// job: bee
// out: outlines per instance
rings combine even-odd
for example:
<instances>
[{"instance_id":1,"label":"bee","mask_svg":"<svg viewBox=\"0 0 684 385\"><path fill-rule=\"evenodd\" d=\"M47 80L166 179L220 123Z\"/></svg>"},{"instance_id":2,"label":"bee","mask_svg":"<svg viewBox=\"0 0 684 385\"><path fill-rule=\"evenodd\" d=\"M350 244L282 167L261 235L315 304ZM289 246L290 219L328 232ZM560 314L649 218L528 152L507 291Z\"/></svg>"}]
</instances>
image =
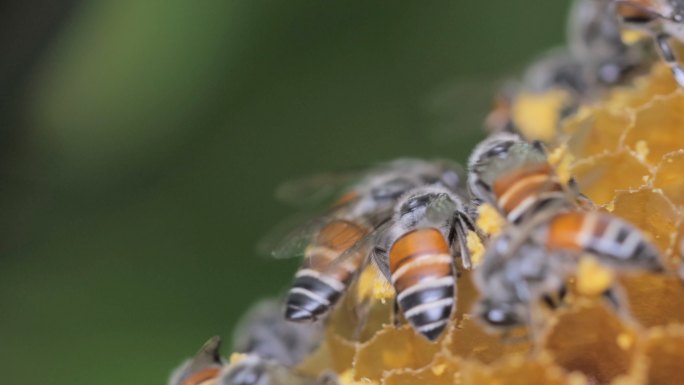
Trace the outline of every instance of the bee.
<instances>
[{"instance_id":1,"label":"bee","mask_svg":"<svg viewBox=\"0 0 684 385\"><path fill-rule=\"evenodd\" d=\"M680 86L684 87L684 68L679 62L670 42L671 38L679 42L684 42L684 0L613 0L616 14L624 27L645 31L653 37L657 49L665 62L670 68L676 81Z\"/></svg>"},{"instance_id":2,"label":"bee","mask_svg":"<svg viewBox=\"0 0 684 385\"><path fill-rule=\"evenodd\" d=\"M289 322L282 318L282 300L265 300L253 306L237 325L233 337L233 351L244 354L242 358L224 368L216 385L332 385L337 383L333 375L324 375L318 378L300 375L292 369L319 346L323 338L323 323L316 323L307 325Z\"/></svg>"},{"instance_id":3,"label":"bee","mask_svg":"<svg viewBox=\"0 0 684 385\"><path fill-rule=\"evenodd\" d=\"M233 351L241 354L241 358L228 362L220 357L219 350L221 342L220 337L212 337L192 359L188 360L172 373L169 385L333 385L337 383L334 376L326 375L316 378L298 374L292 368L298 364L317 347L322 339L322 325L305 325L288 322L282 318L282 302L278 300L267 300L257 304L243 317L234 333Z\"/></svg>"},{"instance_id":4,"label":"bee","mask_svg":"<svg viewBox=\"0 0 684 385\"><path fill-rule=\"evenodd\" d=\"M296 230L296 234L285 237L285 244L276 248L275 257L304 255L303 262L286 297L285 318L291 321L313 321L327 314L344 292L366 259L367 253L360 247L376 228L391 218L394 205L403 194L416 187L426 185L440 185L450 189L458 189L463 178L457 166L445 161L428 161L413 159L403 159L381 165L369 171L349 187L344 189L337 201L327 213L317 218L311 223Z\"/></svg>"},{"instance_id":5,"label":"bee","mask_svg":"<svg viewBox=\"0 0 684 385\"><path fill-rule=\"evenodd\" d=\"M382 273L393 286L397 294L395 303L403 316L416 331L432 342L440 336L447 325L456 306L456 268L454 264L454 256L460 256L462 266L467 269L471 268L472 264L466 241L467 231L477 231L467 213L467 209L459 196L451 190L437 186L424 186L413 190L398 202L392 222L378 234L372 257Z\"/></svg>"},{"instance_id":6,"label":"bee","mask_svg":"<svg viewBox=\"0 0 684 385\"><path fill-rule=\"evenodd\" d=\"M214 385L337 385L338 383L334 376L330 375L324 375L318 378L305 376L296 373L291 369L276 362L270 360L266 360L256 355L250 355L241 359L238 363L228 366Z\"/></svg>"},{"instance_id":7,"label":"bee","mask_svg":"<svg viewBox=\"0 0 684 385\"><path fill-rule=\"evenodd\" d=\"M573 207L575 201L580 200L579 192L574 200L571 193L560 181L553 168L548 162L544 147L538 142L525 142L517 134L499 133L492 135L476 146L468 160L468 186L477 204L486 202L497 208L510 224L517 224L550 206L565 208Z\"/></svg>"},{"instance_id":8,"label":"bee","mask_svg":"<svg viewBox=\"0 0 684 385\"><path fill-rule=\"evenodd\" d=\"M169 385L213 385L219 376L222 369L226 363L221 357L219 353L221 342L220 337L214 336L208 340L196 354L194 357L181 364L178 368L174 370L168 382Z\"/></svg>"},{"instance_id":9,"label":"bee","mask_svg":"<svg viewBox=\"0 0 684 385\"><path fill-rule=\"evenodd\" d=\"M486 250L482 265L475 271L475 283L481 294L475 313L487 326L497 329L507 329L533 323L532 306L541 299L562 290L569 275L575 273L579 257L587 253L596 257L599 262L617 270L626 271L662 272L664 266L658 249L644 237L640 230L613 215L601 213L557 210L538 214L533 220L521 226L510 226L491 242ZM614 292L609 289L609 297L619 309L623 307L619 299L615 299Z\"/></svg>"},{"instance_id":10,"label":"bee","mask_svg":"<svg viewBox=\"0 0 684 385\"><path fill-rule=\"evenodd\" d=\"M282 318L282 311L283 299L273 299L263 300L251 307L238 323L233 334L233 342L232 351L258 356L264 359L275 361L287 367L292 367L298 364L307 356L319 346L323 336L323 324L319 322L310 324L288 322Z\"/></svg>"},{"instance_id":11,"label":"bee","mask_svg":"<svg viewBox=\"0 0 684 385\"><path fill-rule=\"evenodd\" d=\"M625 44L622 35L622 27L615 17L615 10L610 0L575 0L571 7L570 15L568 19L567 44L569 52L585 69L588 86L583 93L589 97L593 96L605 87L623 83L648 68L652 62L650 52L644 44L639 43Z\"/></svg>"},{"instance_id":12,"label":"bee","mask_svg":"<svg viewBox=\"0 0 684 385\"><path fill-rule=\"evenodd\" d=\"M509 82L499 92L495 99L494 107L485 120L485 126L489 132L517 132L534 139L551 140L559 123L577 110L581 104L594 101L610 87L626 83L636 75L645 71L652 62L649 52L643 44L624 44L621 37L621 27L615 18L610 0L574 0L568 21L567 44L547 51L527 66L520 82ZM534 110L535 114L526 115L526 110Z\"/></svg>"}]
</instances>

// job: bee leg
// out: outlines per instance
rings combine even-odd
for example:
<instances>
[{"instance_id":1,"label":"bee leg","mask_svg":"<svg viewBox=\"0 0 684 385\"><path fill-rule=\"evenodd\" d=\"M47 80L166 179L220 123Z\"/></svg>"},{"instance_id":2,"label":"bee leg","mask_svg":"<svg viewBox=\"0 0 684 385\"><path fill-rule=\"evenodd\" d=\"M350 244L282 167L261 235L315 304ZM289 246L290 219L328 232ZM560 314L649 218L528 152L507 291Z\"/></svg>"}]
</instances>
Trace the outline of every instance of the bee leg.
<instances>
[{"instance_id":1,"label":"bee leg","mask_svg":"<svg viewBox=\"0 0 684 385\"><path fill-rule=\"evenodd\" d=\"M463 227L469 230L474 232L482 242L487 241L488 237L473 221L471 217L466 213L459 213L459 219Z\"/></svg>"},{"instance_id":2,"label":"bee leg","mask_svg":"<svg viewBox=\"0 0 684 385\"><path fill-rule=\"evenodd\" d=\"M568 287L564 284L559 288L558 292L558 296L561 302L565 302L565 298L566 298L568 293L567 288Z\"/></svg>"},{"instance_id":3,"label":"bee leg","mask_svg":"<svg viewBox=\"0 0 684 385\"><path fill-rule=\"evenodd\" d=\"M661 33L656 36L655 39L657 47L666 64L669 66L677 83L682 87L684 87L684 67L678 63L676 55L668 41L670 38L669 34Z\"/></svg>"},{"instance_id":4,"label":"bee leg","mask_svg":"<svg viewBox=\"0 0 684 385\"><path fill-rule=\"evenodd\" d=\"M595 209L594 203L584 194L580 190L576 180L574 177L573 177L568 180L567 184L570 191L572 197L580 208L586 211L591 211Z\"/></svg>"},{"instance_id":5,"label":"bee leg","mask_svg":"<svg viewBox=\"0 0 684 385\"><path fill-rule=\"evenodd\" d=\"M550 309L554 310L560 307L561 305L559 301L555 298L549 294L545 294L542 298L544 302Z\"/></svg>"},{"instance_id":6,"label":"bee leg","mask_svg":"<svg viewBox=\"0 0 684 385\"><path fill-rule=\"evenodd\" d=\"M487 238L485 234L475 225L466 213L458 212L454 221L454 234L451 236L456 238L455 241L457 242L459 250L457 250L461 258L462 267L466 269L471 269L473 265L469 248L467 243L468 231L473 231L478 237L483 244ZM454 239L450 240L453 242Z\"/></svg>"},{"instance_id":7,"label":"bee leg","mask_svg":"<svg viewBox=\"0 0 684 385\"><path fill-rule=\"evenodd\" d=\"M602 297L608 302L613 309L617 310L621 310L622 308L622 302L619 295L618 294L613 288L608 288L603 294L602 292Z\"/></svg>"},{"instance_id":8,"label":"bee leg","mask_svg":"<svg viewBox=\"0 0 684 385\"><path fill-rule=\"evenodd\" d=\"M400 316L400 310L398 300L395 298L393 302L393 307L392 318L391 320L394 327L397 328L399 327L401 323Z\"/></svg>"},{"instance_id":9,"label":"bee leg","mask_svg":"<svg viewBox=\"0 0 684 385\"><path fill-rule=\"evenodd\" d=\"M565 285L562 285L554 295L548 293L543 295L542 299L549 308L553 310L557 309L563 306L565 302L565 298L567 294L567 289Z\"/></svg>"}]
</instances>

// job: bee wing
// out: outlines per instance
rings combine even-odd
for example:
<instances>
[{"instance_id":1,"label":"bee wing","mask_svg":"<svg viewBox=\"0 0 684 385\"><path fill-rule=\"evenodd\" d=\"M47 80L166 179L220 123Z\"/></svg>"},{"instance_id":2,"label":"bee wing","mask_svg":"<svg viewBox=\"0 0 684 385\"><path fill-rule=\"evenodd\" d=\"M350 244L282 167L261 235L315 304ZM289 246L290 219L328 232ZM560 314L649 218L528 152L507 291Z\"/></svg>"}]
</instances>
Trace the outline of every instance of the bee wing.
<instances>
[{"instance_id":1,"label":"bee wing","mask_svg":"<svg viewBox=\"0 0 684 385\"><path fill-rule=\"evenodd\" d=\"M257 250L260 255L270 256L277 259L284 259L303 256L305 248L311 244L320 231L323 226L331 221L335 214L344 208L347 205L342 206L337 206L331 209L326 212L313 215L309 213L296 215L275 226L271 231L258 242L257 246Z\"/></svg>"},{"instance_id":2,"label":"bee wing","mask_svg":"<svg viewBox=\"0 0 684 385\"><path fill-rule=\"evenodd\" d=\"M323 173L306 176L290 180L283 183L276 188L275 195L276 199L282 202L295 207L310 206L320 204L330 200L359 178L361 174L361 170L346 171Z\"/></svg>"},{"instance_id":3,"label":"bee wing","mask_svg":"<svg viewBox=\"0 0 684 385\"><path fill-rule=\"evenodd\" d=\"M424 109L432 122L428 133L430 141L438 144L462 142L464 131L463 127L467 127L473 141L483 127L492 130L504 123L498 121L507 118L506 100L511 92L508 88L513 88L512 83L507 76L495 76L489 79L457 79L435 90L424 102Z\"/></svg>"},{"instance_id":4,"label":"bee wing","mask_svg":"<svg viewBox=\"0 0 684 385\"><path fill-rule=\"evenodd\" d=\"M283 259L302 256L306 247L310 244L313 239L325 222L323 218L318 216L312 217L309 215L297 215L288 219L277 225L258 241L257 246L257 251L259 255L272 257L278 259Z\"/></svg>"},{"instance_id":5,"label":"bee wing","mask_svg":"<svg viewBox=\"0 0 684 385\"><path fill-rule=\"evenodd\" d=\"M351 259L358 257L359 253L365 254L363 260L357 270L357 273L372 260L372 254L380 238L391 224L390 218L386 218L383 222L379 224L365 236L357 241L350 247L343 252L322 271L323 274L334 270Z\"/></svg>"},{"instance_id":6,"label":"bee wing","mask_svg":"<svg viewBox=\"0 0 684 385\"><path fill-rule=\"evenodd\" d=\"M214 336L207 341L195 355L192 359L187 360L172 372L168 382L169 385L178 385L182 383L184 379L202 370L214 367L218 367L223 366L224 362L220 355L219 351L221 344L221 338L218 336Z\"/></svg>"}]
</instances>

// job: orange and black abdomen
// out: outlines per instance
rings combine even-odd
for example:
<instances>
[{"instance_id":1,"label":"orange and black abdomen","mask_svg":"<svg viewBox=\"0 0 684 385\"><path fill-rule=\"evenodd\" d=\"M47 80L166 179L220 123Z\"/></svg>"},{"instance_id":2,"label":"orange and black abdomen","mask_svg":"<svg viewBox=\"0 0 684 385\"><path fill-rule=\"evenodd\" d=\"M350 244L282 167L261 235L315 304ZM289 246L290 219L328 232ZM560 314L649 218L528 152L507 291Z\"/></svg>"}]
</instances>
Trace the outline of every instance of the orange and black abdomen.
<instances>
[{"instance_id":1,"label":"orange and black abdomen","mask_svg":"<svg viewBox=\"0 0 684 385\"><path fill-rule=\"evenodd\" d=\"M189 375L179 384L182 385L206 385L211 381L217 378L220 372L221 368L218 366L211 366L203 369Z\"/></svg>"},{"instance_id":2,"label":"orange and black abdomen","mask_svg":"<svg viewBox=\"0 0 684 385\"><path fill-rule=\"evenodd\" d=\"M647 240L642 232L637 228L623 220L611 214L591 212L563 212L556 215L549 221L546 240L548 248L571 250L591 253L605 262L618 265L618 267L643 269L653 271L660 271L662 267L660 254L655 246Z\"/></svg>"},{"instance_id":3,"label":"orange and black abdomen","mask_svg":"<svg viewBox=\"0 0 684 385\"><path fill-rule=\"evenodd\" d=\"M515 223L526 215L535 211L551 200L567 200L563 192L563 188L550 165L546 163L536 163L524 166L511 173L502 176L495 180L492 186L498 208L506 215L508 221Z\"/></svg>"},{"instance_id":4,"label":"orange and black abdomen","mask_svg":"<svg viewBox=\"0 0 684 385\"><path fill-rule=\"evenodd\" d=\"M647 23L651 21L656 17L652 11L656 11L657 7L654 0L632 0L628 2L618 2L615 8L616 15L624 22L629 23Z\"/></svg>"},{"instance_id":5,"label":"orange and black abdomen","mask_svg":"<svg viewBox=\"0 0 684 385\"><path fill-rule=\"evenodd\" d=\"M441 232L433 228L425 228L409 232L400 237L392 246L389 253L389 260L391 280L397 294L397 300L403 314L415 330L431 340L435 340L442 332L448 323L455 306L455 279L453 263L453 258L450 253L448 244Z\"/></svg>"},{"instance_id":6,"label":"orange and black abdomen","mask_svg":"<svg viewBox=\"0 0 684 385\"><path fill-rule=\"evenodd\" d=\"M295 321L314 320L326 313L337 301L346 288L353 275L358 269L363 260L362 249L343 261L337 261L338 257L362 239L367 233L367 228L349 221L338 219L330 222L322 228L313 243L306 249L303 264L295 276L295 280L286 298L286 318Z\"/></svg>"}]
</instances>

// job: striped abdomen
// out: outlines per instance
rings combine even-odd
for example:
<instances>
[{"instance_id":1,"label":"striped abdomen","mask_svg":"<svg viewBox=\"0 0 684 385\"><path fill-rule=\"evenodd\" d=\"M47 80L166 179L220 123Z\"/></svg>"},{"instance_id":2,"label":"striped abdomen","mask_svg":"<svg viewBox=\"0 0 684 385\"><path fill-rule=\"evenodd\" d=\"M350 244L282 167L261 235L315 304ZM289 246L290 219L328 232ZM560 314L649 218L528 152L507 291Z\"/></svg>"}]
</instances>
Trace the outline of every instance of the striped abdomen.
<instances>
[{"instance_id":1,"label":"striped abdomen","mask_svg":"<svg viewBox=\"0 0 684 385\"><path fill-rule=\"evenodd\" d=\"M587 252L594 254L602 260L620 267L645 269L659 272L663 268L657 248L646 239L641 231L627 222L609 214L590 212L566 212L558 214L550 220L548 230L547 245L552 248L559 248Z\"/></svg>"},{"instance_id":2,"label":"striped abdomen","mask_svg":"<svg viewBox=\"0 0 684 385\"><path fill-rule=\"evenodd\" d=\"M286 311L285 315L288 320L297 321L314 320L326 313L341 296L352 277L363 261L363 254L361 249L354 255L342 261L337 261L338 257L348 249L353 246L367 234L367 230L363 227L352 222L344 220L334 220L322 228L313 244L306 249L303 264L295 276L295 280L286 298Z\"/></svg>"},{"instance_id":3,"label":"striped abdomen","mask_svg":"<svg viewBox=\"0 0 684 385\"><path fill-rule=\"evenodd\" d=\"M208 385L214 380L218 377L221 369L219 366L211 366L198 371L188 376L182 381L180 385Z\"/></svg>"},{"instance_id":4,"label":"striped abdomen","mask_svg":"<svg viewBox=\"0 0 684 385\"><path fill-rule=\"evenodd\" d=\"M539 209L551 200L567 200L563 188L550 165L546 163L537 163L535 164L527 165L509 174L500 177L493 183L493 190L499 209L503 211L510 222L515 223L526 215Z\"/></svg>"},{"instance_id":5,"label":"striped abdomen","mask_svg":"<svg viewBox=\"0 0 684 385\"><path fill-rule=\"evenodd\" d=\"M389 260L392 283L397 293L397 300L403 315L407 319L414 329L430 340L434 340L442 333L449 321L455 306L455 279L453 263L453 258L450 253L448 244L439 230L432 228L426 228L409 232L400 237L392 246L389 253Z\"/></svg>"}]
</instances>

